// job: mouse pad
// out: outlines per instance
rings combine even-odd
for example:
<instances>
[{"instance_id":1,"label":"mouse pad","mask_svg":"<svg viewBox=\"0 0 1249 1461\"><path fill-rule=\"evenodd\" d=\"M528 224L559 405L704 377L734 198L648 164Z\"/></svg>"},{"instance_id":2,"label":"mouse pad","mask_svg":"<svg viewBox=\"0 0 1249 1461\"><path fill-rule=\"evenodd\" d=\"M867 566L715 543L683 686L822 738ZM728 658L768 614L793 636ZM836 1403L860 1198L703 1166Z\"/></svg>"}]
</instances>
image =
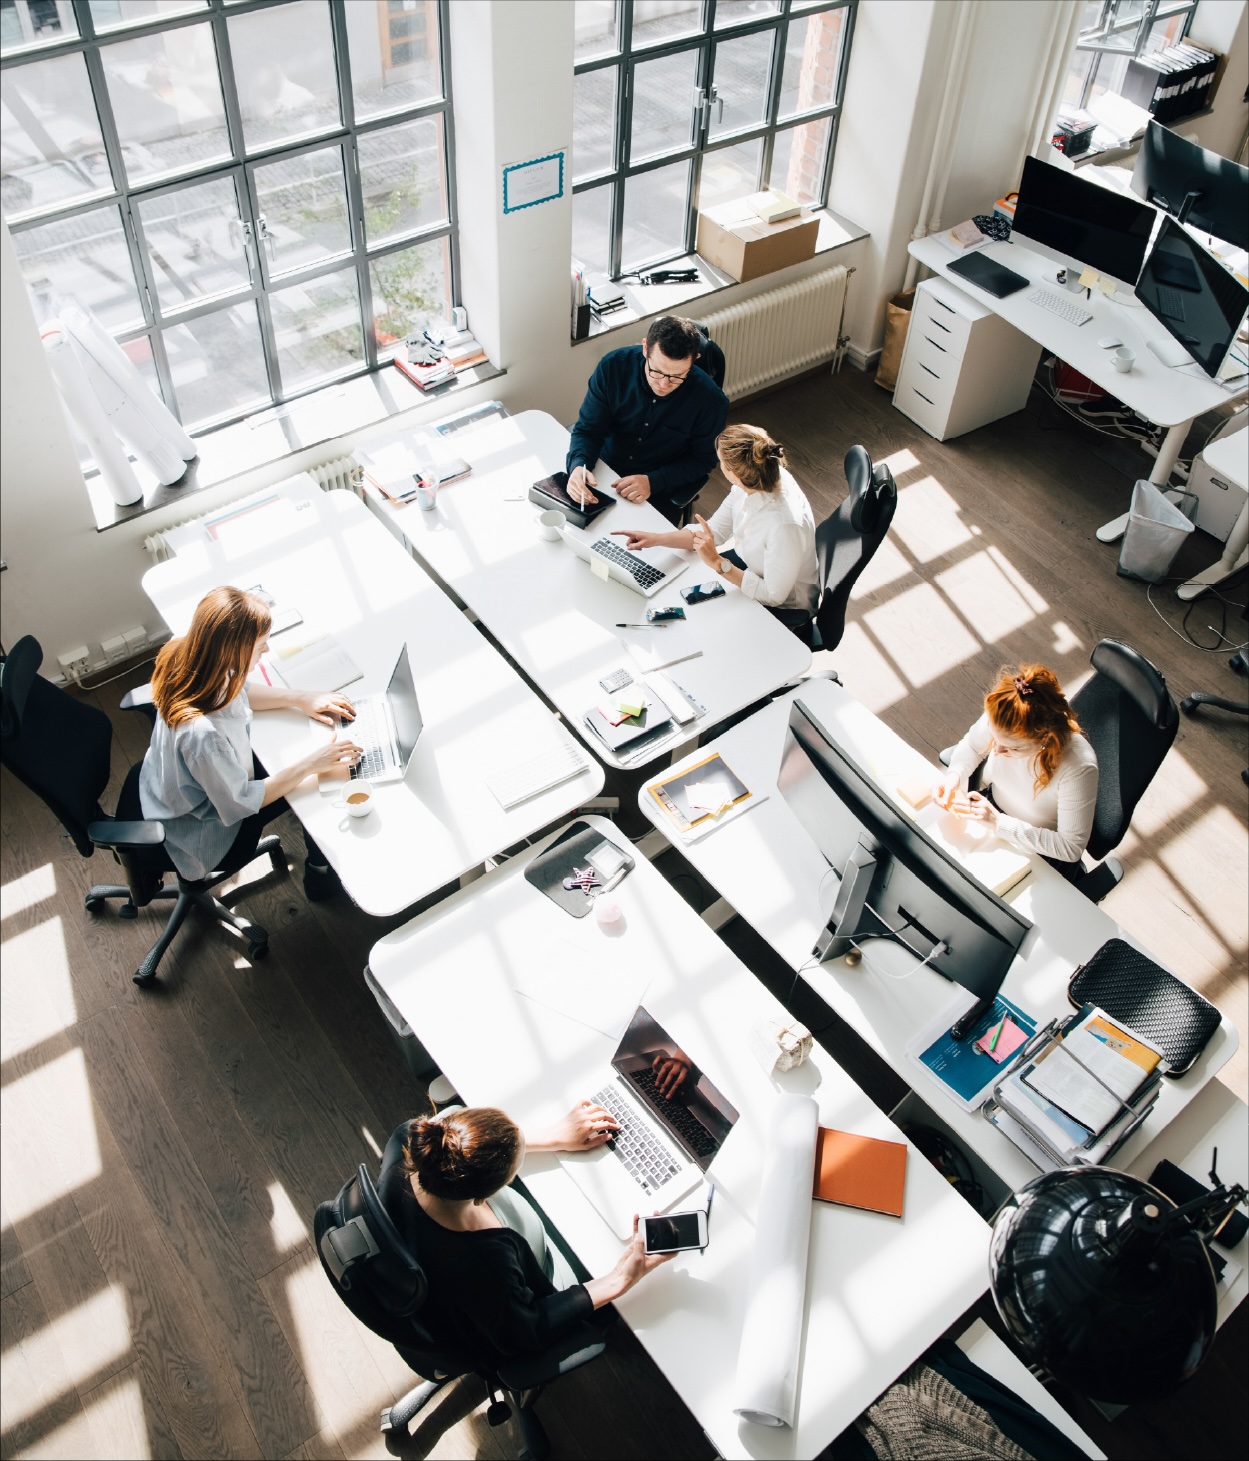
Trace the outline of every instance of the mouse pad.
<instances>
[{"instance_id":1,"label":"mouse pad","mask_svg":"<svg viewBox=\"0 0 1249 1461\"><path fill-rule=\"evenodd\" d=\"M598 830L581 821L572 824L565 833L527 865L524 875L527 881L573 917L582 918L592 910L594 899L586 896L581 887L564 888L564 880L573 878L588 869L593 870L603 883L608 879L593 867L588 855L601 843L607 841L623 855L624 850ZM626 867L631 869L634 864L632 857L626 855Z\"/></svg>"}]
</instances>

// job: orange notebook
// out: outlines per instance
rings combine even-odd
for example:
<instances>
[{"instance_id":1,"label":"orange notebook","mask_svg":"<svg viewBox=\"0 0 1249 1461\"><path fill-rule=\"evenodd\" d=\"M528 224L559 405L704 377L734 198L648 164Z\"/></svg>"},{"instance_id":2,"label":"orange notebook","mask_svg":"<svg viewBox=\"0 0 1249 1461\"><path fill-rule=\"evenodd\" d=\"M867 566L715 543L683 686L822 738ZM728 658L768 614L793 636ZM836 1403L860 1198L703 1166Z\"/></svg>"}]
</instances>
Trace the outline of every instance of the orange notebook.
<instances>
[{"instance_id":1,"label":"orange notebook","mask_svg":"<svg viewBox=\"0 0 1249 1461\"><path fill-rule=\"evenodd\" d=\"M905 1143L882 1140L821 1127L817 1136L813 1194L818 1199L875 1211L898 1217L902 1216L907 1153Z\"/></svg>"}]
</instances>

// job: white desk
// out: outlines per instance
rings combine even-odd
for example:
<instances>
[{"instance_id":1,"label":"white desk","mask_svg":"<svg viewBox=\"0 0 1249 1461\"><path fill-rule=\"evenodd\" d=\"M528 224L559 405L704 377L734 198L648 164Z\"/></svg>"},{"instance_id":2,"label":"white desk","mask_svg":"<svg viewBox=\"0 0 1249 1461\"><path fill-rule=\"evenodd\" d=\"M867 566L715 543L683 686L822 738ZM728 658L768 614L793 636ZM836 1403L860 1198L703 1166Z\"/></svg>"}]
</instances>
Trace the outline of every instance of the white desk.
<instances>
[{"instance_id":1,"label":"white desk","mask_svg":"<svg viewBox=\"0 0 1249 1461\"><path fill-rule=\"evenodd\" d=\"M1070 296L1094 315L1084 326L1073 325L1028 300L1026 289L999 300L948 268L958 256L937 234L910 243L908 252L920 262L1152 422L1169 429L1148 479L1165 486L1195 417L1243 392L1213 381L1194 363L1177 370L1165 366L1147 350L1149 340L1172 343L1172 338L1143 306L1114 301L1094 289L1090 300L1083 293ZM994 242L980 252L1029 279L1031 284L1043 284L1061 295L1065 290L1055 282L1057 264L1017 242ZM1112 361L1113 351L1098 346L1098 340L1113 335L1136 352L1132 372L1116 372ZM1126 514L1097 530L1100 541L1111 542L1124 534L1127 520Z\"/></svg>"},{"instance_id":2,"label":"white desk","mask_svg":"<svg viewBox=\"0 0 1249 1461\"><path fill-rule=\"evenodd\" d=\"M563 543L541 540L537 530L538 508L525 497L534 482L563 469L569 433L548 414L530 411L455 434L452 447L472 464L472 476L440 489L434 512L423 512L414 504L397 509L376 494L369 496L375 511L473 612L593 751L608 765L645 764L805 672L811 652L764 609L729 585L723 598L688 608L686 621L662 629L618 630L616 623L641 621L648 606L680 605L679 588L716 576L692 554L693 565L650 600L615 582L599 580ZM613 755L583 723L583 714L606 698L597 681L613 670L630 664L630 650L651 645L664 660L699 649L702 656L675 666L667 673L705 707L708 713L630 762ZM586 531L590 538L629 526L664 531L672 527L652 506L619 500ZM600 462L594 470L601 494L617 474Z\"/></svg>"},{"instance_id":3,"label":"white desk","mask_svg":"<svg viewBox=\"0 0 1249 1461\"><path fill-rule=\"evenodd\" d=\"M256 542L232 534L229 541L189 543L144 576L143 587L174 634L185 632L196 604L209 587L228 582L244 588L260 583L284 606L298 608L306 623L287 632L294 639L331 631L365 673L346 693L362 694L383 690L403 642L407 642L425 726L406 780L377 787L377 808L368 818L350 819L309 779L287 799L327 856L354 902L371 915L390 916L559 818L600 791L603 772L593 761L578 775L505 813L483 781L484 770L569 738L556 717L355 497L346 491L323 493L308 479L296 479L287 495L296 504L271 540L258 512ZM307 718L293 711L272 711L255 715L252 740L261 762L274 771L308 752L311 733Z\"/></svg>"},{"instance_id":4,"label":"white desk","mask_svg":"<svg viewBox=\"0 0 1249 1461\"><path fill-rule=\"evenodd\" d=\"M644 1005L705 1070L742 1114L711 1169L717 1188L711 1215L711 1243L705 1254L682 1254L625 1296L618 1309L724 1457L813 1457L975 1301L987 1286L988 1227L915 1150L909 1154L903 1219L817 1203L813 1214L797 1427L777 1430L741 1422L732 1412L733 1387L769 1108L778 1089L807 1091L819 1102L821 1123L896 1141L901 1134L825 1052L776 1080L765 1075L749 1053L748 1033L754 1020L781 1015L777 1003L644 858L616 891L628 925L620 939L610 939L590 917L575 921L525 881L526 852L382 939L369 956L374 975L467 1103L500 1105L525 1126L547 1122L602 1085L616 1041L516 992L512 981L537 958L575 978L610 977L623 961L646 972ZM534 1157L524 1166L524 1181L592 1274L605 1272L619 1254L620 1243L553 1157ZM607 836L621 837L606 821L591 819Z\"/></svg>"},{"instance_id":5,"label":"white desk","mask_svg":"<svg viewBox=\"0 0 1249 1461\"><path fill-rule=\"evenodd\" d=\"M956 1135L1014 1190L1038 1174L1021 1151L977 1113L965 1112L905 1055L908 1041L955 1000L956 988L901 948L874 939L869 958L902 978L886 977L867 966L848 967L844 960L809 967L814 943L829 913L836 884L826 862L776 786L791 700L799 697L886 789L908 776L937 777L937 770L842 688L828 680L810 680L701 749L699 757L714 747L746 785L768 799L680 851L720 894L810 985L841 1018L882 1055ZM1040 1023L1070 1010L1065 987L1070 974L1111 936L1132 937L1039 858L1034 858L1032 872L1007 900L1034 924L1003 986L1003 992ZM1126 1169L1238 1048L1238 1034L1226 1017L1192 1070L1180 1080L1164 1080L1156 1108L1113 1160ZM662 832L667 826L644 785L638 796L644 812ZM940 838L940 827L924 829Z\"/></svg>"}]
</instances>

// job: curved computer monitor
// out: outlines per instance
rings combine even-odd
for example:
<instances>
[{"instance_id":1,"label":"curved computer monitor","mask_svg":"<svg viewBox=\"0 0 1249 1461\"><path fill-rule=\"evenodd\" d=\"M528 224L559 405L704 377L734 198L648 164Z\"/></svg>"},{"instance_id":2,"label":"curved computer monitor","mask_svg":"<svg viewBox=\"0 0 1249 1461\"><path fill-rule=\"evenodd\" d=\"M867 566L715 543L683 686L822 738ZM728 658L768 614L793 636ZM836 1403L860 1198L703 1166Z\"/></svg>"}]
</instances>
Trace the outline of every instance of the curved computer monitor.
<instances>
[{"instance_id":1,"label":"curved computer monitor","mask_svg":"<svg viewBox=\"0 0 1249 1461\"><path fill-rule=\"evenodd\" d=\"M1083 179L1052 164L1029 157L1025 160L1011 233L1038 244L1064 264L1078 262L1131 288L1139 275L1157 216L1155 211L1135 199Z\"/></svg>"},{"instance_id":2,"label":"curved computer monitor","mask_svg":"<svg viewBox=\"0 0 1249 1461\"><path fill-rule=\"evenodd\" d=\"M989 890L921 830L859 766L800 699L792 705L777 787L841 882L831 915L814 952L822 962L840 956L862 938L891 937L903 943L942 975L972 991L977 1001L955 1026L955 1035L965 1034L994 999L1032 923Z\"/></svg>"},{"instance_id":3,"label":"curved computer monitor","mask_svg":"<svg viewBox=\"0 0 1249 1461\"><path fill-rule=\"evenodd\" d=\"M1177 222L1164 217L1159 236L1146 261L1136 287L1137 298L1212 377L1216 376L1249 308L1249 290Z\"/></svg>"},{"instance_id":4,"label":"curved computer monitor","mask_svg":"<svg viewBox=\"0 0 1249 1461\"><path fill-rule=\"evenodd\" d=\"M1249 249L1249 168L1183 138L1152 120L1143 138L1130 185L1141 198L1192 227L1241 248Z\"/></svg>"}]
</instances>

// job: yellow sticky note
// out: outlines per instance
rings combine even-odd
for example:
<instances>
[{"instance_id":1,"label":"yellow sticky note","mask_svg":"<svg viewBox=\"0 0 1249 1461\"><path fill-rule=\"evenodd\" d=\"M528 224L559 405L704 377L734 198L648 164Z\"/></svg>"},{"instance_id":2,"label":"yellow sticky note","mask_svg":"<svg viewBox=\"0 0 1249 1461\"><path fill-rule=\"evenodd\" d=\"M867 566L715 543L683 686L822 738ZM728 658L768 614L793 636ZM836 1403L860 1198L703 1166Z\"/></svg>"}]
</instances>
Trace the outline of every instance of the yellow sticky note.
<instances>
[{"instance_id":1,"label":"yellow sticky note","mask_svg":"<svg viewBox=\"0 0 1249 1461\"><path fill-rule=\"evenodd\" d=\"M635 691L619 693L615 699L616 708L630 717L634 717L640 714L646 708L646 699L644 695Z\"/></svg>"},{"instance_id":2,"label":"yellow sticky note","mask_svg":"<svg viewBox=\"0 0 1249 1461\"><path fill-rule=\"evenodd\" d=\"M1097 285L1099 277L1097 271L1086 267L1081 274L1078 282L1080 287L1090 289Z\"/></svg>"},{"instance_id":3,"label":"yellow sticky note","mask_svg":"<svg viewBox=\"0 0 1249 1461\"><path fill-rule=\"evenodd\" d=\"M610 573L606 560L597 560L592 557L589 561L589 567L594 575L605 581L610 581Z\"/></svg>"},{"instance_id":4,"label":"yellow sticky note","mask_svg":"<svg viewBox=\"0 0 1249 1461\"><path fill-rule=\"evenodd\" d=\"M1098 286L1101 292L1109 297L1113 297L1116 291L1116 281L1105 276L1099 276L1098 281Z\"/></svg>"}]
</instances>

